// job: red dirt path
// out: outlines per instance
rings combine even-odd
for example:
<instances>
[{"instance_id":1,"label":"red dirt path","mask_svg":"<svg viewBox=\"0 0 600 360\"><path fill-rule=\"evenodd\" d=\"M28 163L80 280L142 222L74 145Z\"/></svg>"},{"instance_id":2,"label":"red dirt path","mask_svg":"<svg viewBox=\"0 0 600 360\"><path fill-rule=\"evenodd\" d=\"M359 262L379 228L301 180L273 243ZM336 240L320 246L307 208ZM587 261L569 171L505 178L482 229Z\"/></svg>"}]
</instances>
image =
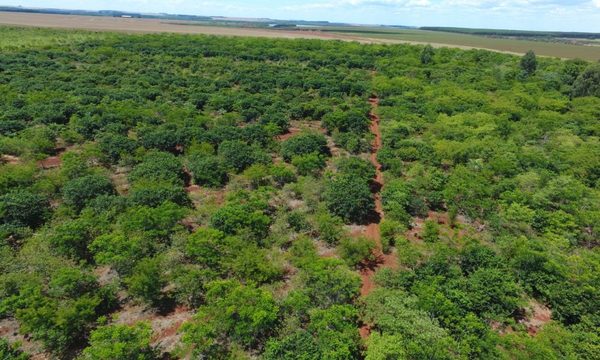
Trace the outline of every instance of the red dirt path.
<instances>
[{"instance_id":1,"label":"red dirt path","mask_svg":"<svg viewBox=\"0 0 600 360\"><path fill-rule=\"evenodd\" d=\"M375 209L379 217L379 221L368 224L365 232L365 236L374 241L376 246L373 252L375 256L376 260L372 263L367 264L361 269L360 274L362 282L361 291L361 297L366 296L372 292L376 285L374 279L375 272L380 268L390 268L394 269L398 268L397 257L392 254L384 254L382 250L380 227L380 222L384 215L380 191L374 192L375 202ZM377 154L382 145L381 133L379 128L380 118L375 111L379 103L378 97L369 99L372 109L370 116L371 120L370 130L375 136L372 146L370 160L376 169L376 175L374 180L377 185L375 188L380 189L384 184L383 174L381 170L382 166L377 159ZM362 338L367 338L370 333L370 326L366 324L360 328L360 334Z\"/></svg>"}]
</instances>

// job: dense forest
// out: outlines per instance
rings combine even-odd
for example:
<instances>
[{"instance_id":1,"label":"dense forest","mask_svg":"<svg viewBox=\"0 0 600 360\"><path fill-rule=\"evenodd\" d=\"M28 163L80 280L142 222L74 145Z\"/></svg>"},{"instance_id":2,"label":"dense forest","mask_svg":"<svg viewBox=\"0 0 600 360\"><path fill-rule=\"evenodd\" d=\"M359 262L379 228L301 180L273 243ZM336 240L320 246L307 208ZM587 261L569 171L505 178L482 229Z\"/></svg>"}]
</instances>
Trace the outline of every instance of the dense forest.
<instances>
[{"instance_id":1,"label":"dense forest","mask_svg":"<svg viewBox=\"0 0 600 360\"><path fill-rule=\"evenodd\" d=\"M0 72L0 358L117 359L540 359L600 359L600 65L586 62L453 49L403 45L366 45L336 41L259 39L173 35L69 34L61 31L0 28L5 38L23 39L23 46L0 46Z\"/></svg>"}]
</instances>

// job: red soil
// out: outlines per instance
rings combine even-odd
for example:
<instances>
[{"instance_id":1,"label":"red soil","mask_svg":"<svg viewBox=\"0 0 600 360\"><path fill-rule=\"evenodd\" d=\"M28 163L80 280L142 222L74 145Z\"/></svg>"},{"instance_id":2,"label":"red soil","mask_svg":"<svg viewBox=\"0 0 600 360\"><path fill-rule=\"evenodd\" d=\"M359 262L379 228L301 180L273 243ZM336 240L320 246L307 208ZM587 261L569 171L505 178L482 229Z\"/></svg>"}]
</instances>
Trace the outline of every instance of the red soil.
<instances>
[{"instance_id":1,"label":"red soil","mask_svg":"<svg viewBox=\"0 0 600 360\"><path fill-rule=\"evenodd\" d=\"M56 168L61 166L61 161L60 157L56 156L52 156L38 162L38 165L43 169L49 169Z\"/></svg>"},{"instance_id":2,"label":"red soil","mask_svg":"<svg viewBox=\"0 0 600 360\"><path fill-rule=\"evenodd\" d=\"M375 202L375 210L380 219L367 225L364 235L375 242L375 248L373 252L375 257L375 261L364 265L361 270L360 274L362 281L361 296L368 296L376 286L374 279L375 272L380 268L388 268L397 269L398 267L396 256L392 254L384 254L382 250L380 227L380 221L384 215L380 191L374 192ZM371 163L376 167L376 175L374 180L377 186L375 188L380 189L384 184L383 174L381 170L382 166L377 159L377 154L382 145L381 133L379 128L380 120L379 116L374 112L380 101L376 98L371 98L369 101L372 107L370 130L375 136L370 157ZM360 334L362 338L368 337L370 333L370 327L366 324L360 328Z\"/></svg>"},{"instance_id":3,"label":"red soil","mask_svg":"<svg viewBox=\"0 0 600 360\"><path fill-rule=\"evenodd\" d=\"M292 137L302 131L301 130L301 129L297 127L290 127L287 133L280 135L277 138L278 141L284 141Z\"/></svg>"}]
</instances>

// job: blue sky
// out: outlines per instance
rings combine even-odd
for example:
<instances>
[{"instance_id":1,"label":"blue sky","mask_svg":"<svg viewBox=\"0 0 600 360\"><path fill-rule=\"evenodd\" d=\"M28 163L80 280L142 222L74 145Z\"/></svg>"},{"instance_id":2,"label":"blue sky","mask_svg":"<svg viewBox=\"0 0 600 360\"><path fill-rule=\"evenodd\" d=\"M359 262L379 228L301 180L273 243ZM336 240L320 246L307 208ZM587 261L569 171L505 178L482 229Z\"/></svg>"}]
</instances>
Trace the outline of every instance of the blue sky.
<instances>
[{"instance_id":1,"label":"blue sky","mask_svg":"<svg viewBox=\"0 0 600 360\"><path fill-rule=\"evenodd\" d=\"M114 1L92 0L4 1L0 0L1 5L20 5L34 7L52 7L76 9L107 9L150 12L161 12L203 15L217 15L241 17L265 17L281 19L325 20L354 23L409 25L416 26L448 26L545 30L580 31L600 32L600 0L406 0L245 0L132 0Z\"/></svg>"}]
</instances>

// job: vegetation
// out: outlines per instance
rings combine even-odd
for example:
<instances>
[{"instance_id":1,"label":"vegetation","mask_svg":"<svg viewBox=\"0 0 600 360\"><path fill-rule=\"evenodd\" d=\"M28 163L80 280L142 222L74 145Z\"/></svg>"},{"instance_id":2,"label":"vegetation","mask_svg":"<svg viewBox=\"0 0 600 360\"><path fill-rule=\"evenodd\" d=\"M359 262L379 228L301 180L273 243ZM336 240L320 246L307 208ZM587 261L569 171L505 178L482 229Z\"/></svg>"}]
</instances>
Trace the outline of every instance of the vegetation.
<instances>
[{"instance_id":1,"label":"vegetation","mask_svg":"<svg viewBox=\"0 0 600 360\"><path fill-rule=\"evenodd\" d=\"M278 359L446 359L597 358L600 299L600 191L598 65L528 55L524 58L482 51L298 40L86 33L80 37L4 49L0 57L0 321L15 327L24 349L61 359L249 358ZM361 291L365 268L377 267L381 256L394 261L375 272L375 288ZM382 148L373 155L370 112L381 117ZM2 29L12 38L54 36L58 30ZM0 357L22 359L30 356L2 339ZM376 183L371 155L382 163L383 184ZM371 334L361 340L359 329L366 324ZM368 99L376 94L379 106L370 106ZM380 196L384 219L375 209ZM372 231L381 234L381 252Z\"/></svg>"}]
</instances>

